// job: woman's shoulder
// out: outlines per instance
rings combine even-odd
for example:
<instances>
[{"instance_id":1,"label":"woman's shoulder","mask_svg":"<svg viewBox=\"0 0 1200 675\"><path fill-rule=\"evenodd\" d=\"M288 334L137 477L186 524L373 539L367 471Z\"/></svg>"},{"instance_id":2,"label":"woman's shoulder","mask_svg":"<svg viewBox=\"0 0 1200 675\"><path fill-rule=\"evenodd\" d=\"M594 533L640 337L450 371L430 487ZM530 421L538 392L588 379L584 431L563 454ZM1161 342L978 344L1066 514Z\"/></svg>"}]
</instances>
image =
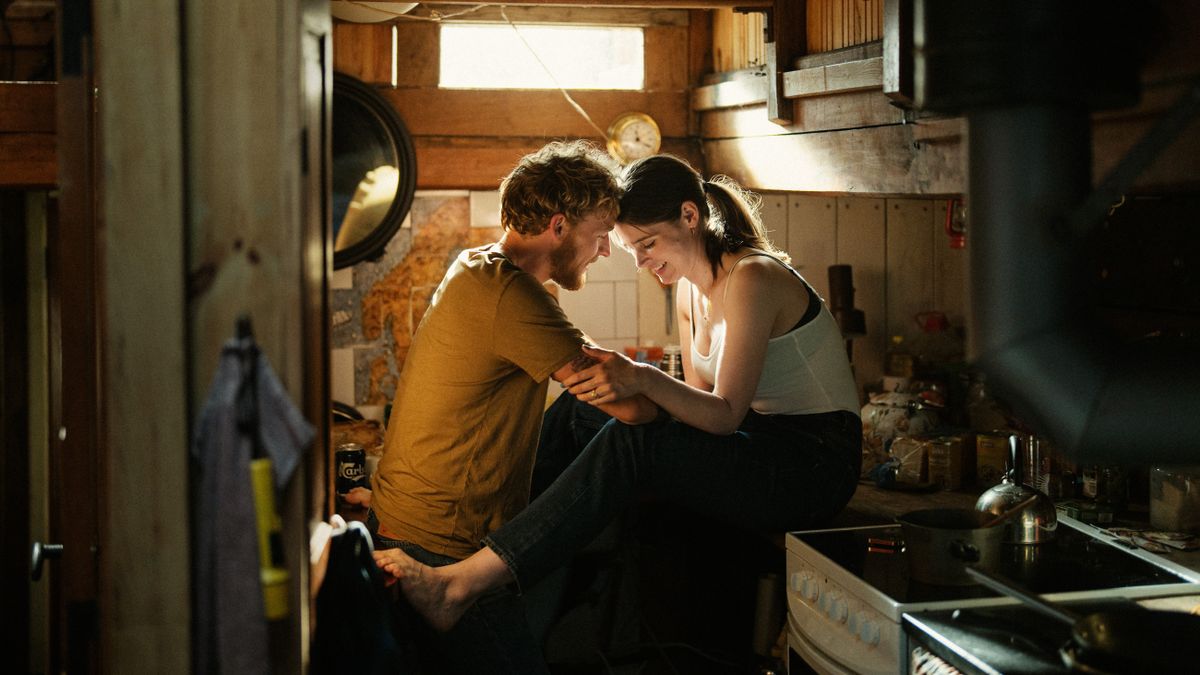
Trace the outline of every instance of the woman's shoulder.
<instances>
[{"instance_id":1,"label":"woman's shoulder","mask_svg":"<svg viewBox=\"0 0 1200 675\"><path fill-rule=\"evenodd\" d=\"M726 254L730 277L738 276L739 282L775 282L780 279L797 276L795 271L785 262L768 252L751 248L745 248Z\"/></svg>"}]
</instances>

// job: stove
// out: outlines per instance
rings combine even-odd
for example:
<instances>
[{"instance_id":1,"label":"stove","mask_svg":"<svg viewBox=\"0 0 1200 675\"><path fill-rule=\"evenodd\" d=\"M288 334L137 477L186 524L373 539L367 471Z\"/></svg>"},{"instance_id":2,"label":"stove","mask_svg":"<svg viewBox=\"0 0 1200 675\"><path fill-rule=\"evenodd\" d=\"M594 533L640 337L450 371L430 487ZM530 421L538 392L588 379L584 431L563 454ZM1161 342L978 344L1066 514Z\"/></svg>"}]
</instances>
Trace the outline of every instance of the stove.
<instances>
[{"instance_id":1,"label":"stove","mask_svg":"<svg viewBox=\"0 0 1200 675\"><path fill-rule=\"evenodd\" d=\"M902 625L906 614L916 619L942 612L1018 606L1020 602L980 586L935 586L911 580L899 525L878 526L794 532L786 536L789 661L799 657L820 673L908 673L912 644ZM1097 602L1156 597L1200 594L1200 574L1159 556L1130 546L1101 529L1061 515L1055 541L1035 546L1006 545L998 572L1053 602Z\"/></svg>"}]
</instances>

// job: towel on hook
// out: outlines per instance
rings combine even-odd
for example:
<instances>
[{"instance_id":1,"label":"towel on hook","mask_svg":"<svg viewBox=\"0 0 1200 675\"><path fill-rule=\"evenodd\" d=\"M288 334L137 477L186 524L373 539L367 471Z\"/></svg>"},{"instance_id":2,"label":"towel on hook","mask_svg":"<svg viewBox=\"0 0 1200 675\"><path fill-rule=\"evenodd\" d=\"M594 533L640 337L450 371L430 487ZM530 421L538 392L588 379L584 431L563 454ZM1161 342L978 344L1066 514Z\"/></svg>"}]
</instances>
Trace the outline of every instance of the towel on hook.
<instances>
[{"instance_id":1,"label":"towel on hook","mask_svg":"<svg viewBox=\"0 0 1200 675\"><path fill-rule=\"evenodd\" d=\"M253 358L258 426L262 447L273 462L276 489L284 488L315 432L292 402L265 357L258 350L251 336L227 341L193 436L191 449L194 471L193 490L193 567L195 575L194 673L265 673L270 671L267 627L261 587L254 500L249 467L254 445L252 437L239 429L237 401L244 371L242 359Z\"/></svg>"}]
</instances>

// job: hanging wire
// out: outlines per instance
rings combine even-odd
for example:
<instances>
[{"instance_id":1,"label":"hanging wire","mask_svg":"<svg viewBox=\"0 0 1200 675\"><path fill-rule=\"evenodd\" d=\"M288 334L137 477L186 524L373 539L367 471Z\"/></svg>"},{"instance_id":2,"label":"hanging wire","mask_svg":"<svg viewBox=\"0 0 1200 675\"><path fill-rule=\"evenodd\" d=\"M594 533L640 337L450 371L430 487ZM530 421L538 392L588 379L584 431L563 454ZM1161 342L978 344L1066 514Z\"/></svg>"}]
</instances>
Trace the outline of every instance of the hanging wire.
<instances>
[{"instance_id":1,"label":"hanging wire","mask_svg":"<svg viewBox=\"0 0 1200 675\"><path fill-rule=\"evenodd\" d=\"M562 85L551 70L525 38L517 26L508 16L505 10L505 5L500 5L499 10L502 18L508 23L522 43L546 73L565 99L602 138L607 137L607 132L596 123L587 112L569 93ZM443 14L434 9L430 8L431 16L427 17L399 13L369 5L365 2L353 1L352 4L376 11L387 13L398 19L409 20L432 21L438 22L476 12L488 5L482 4L476 5L464 10L448 14Z\"/></svg>"},{"instance_id":2,"label":"hanging wire","mask_svg":"<svg viewBox=\"0 0 1200 675\"><path fill-rule=\"evenodd\" d=\"M596 124L583 107L574 100L566 89L562 87L555 75L524 37L518 27L508 16L503 5L500 9L501 16L512 28L518 37L534 58L538 62L567 101L598 133L603 139L608 133Z\"/></svg>"},{"instance_id":3,"label":"hanging wire","mask_svg":"<svg viewBox=\"0 0 1200 675\"><path fill-rule=\"evenodd\" d=\"M363 2L354 0L350 0L350 4L356 5L370 10L390 15L396 19L439 22L446 19L450 19L476 12L488 5L484 4L479 4L463 10L447 14L444 14L433 8L429 8L430 16L419 16L396 12L376 6L379 2Z\"/></svg>"}]
</instances>

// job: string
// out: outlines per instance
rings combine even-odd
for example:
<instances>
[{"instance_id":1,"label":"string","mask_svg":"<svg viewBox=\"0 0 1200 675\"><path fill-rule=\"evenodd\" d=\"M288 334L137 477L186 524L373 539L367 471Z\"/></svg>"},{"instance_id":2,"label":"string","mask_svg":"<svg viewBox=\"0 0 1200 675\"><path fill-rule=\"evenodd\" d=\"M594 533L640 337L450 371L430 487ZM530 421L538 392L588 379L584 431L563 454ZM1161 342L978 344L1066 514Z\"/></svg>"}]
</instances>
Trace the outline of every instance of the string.
<instances>
[{"instance_id":1,"label":"string","mask_svg":"<svg viewBox=\"0 0 1200 675\"><path fill-rule=\"evenodd\" d=\"M562 87L560 83L554 74L524 37L517 26L507 15L504 6L500 6L500 15L512 28L525 47L544 70L567 101L598 133L602 138L607 136L607 132L597 125L583 107L574 100L566 89Z\"/></svg>"},{"instance_id":2,"label":"string","mask_svg":"<svg viewBox=\"0 0 1200 675\"><path fill-rule=\"evenodd\" d=\"M513 29L518 38L545 72L565 99L602 138L607 137L607 132L597 124L580 104L576 102L566 89L562 85L551 70L525 38L517 26L508 16L502 4L499 9L502 17ZM441 21L473 13L487 6L483 4L476 5L464 10L449 14L443 14L431 8L429 17L409 15L369 5L364 2L352 0L351 4L357 5L372 10L388 14L397 19L432 21Z\"/></svg>"},{"instance_id":3,"label":"string","mask_svg":"<svg viewBox=\"0 0 1200 675\"><path fill-rule=\"evenodd\" d=\"M444 14L433 8L429 8L430 16L427 17L396 12L391 10L376 6L379 2L363 2L354 0L350 0L350 4L356 5L372 11L383 13L397 19L428 21L440 21L466 15L480 10L487 6L486 4L479 4L460 11L448 14Z\"/></svg>"}]
</instances>

